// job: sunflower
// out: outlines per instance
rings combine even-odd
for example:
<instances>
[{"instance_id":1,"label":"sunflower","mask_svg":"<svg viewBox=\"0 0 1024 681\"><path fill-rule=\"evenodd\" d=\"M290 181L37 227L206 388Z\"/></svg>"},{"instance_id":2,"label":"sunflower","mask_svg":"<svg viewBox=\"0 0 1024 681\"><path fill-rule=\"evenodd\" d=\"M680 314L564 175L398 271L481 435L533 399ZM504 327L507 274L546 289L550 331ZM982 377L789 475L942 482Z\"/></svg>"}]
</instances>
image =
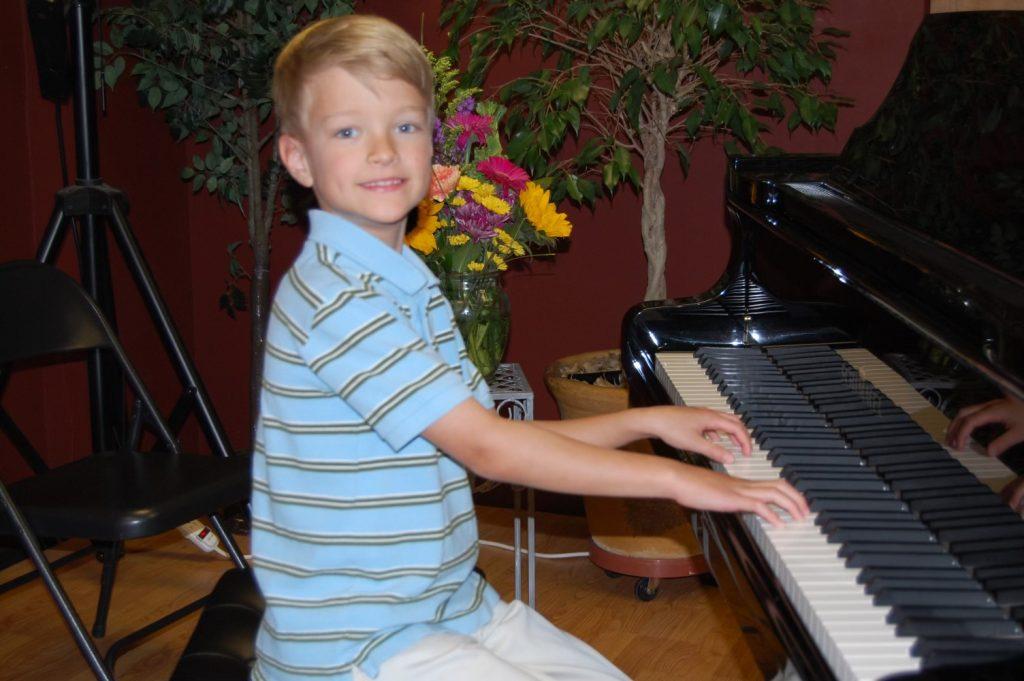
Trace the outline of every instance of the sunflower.
<instances>
[{"instance_id":1,"label":"sunflower","mask_svg":"<svg viewBox=\"0 0 1024 681\"><path fill-rule=\"evenodd\" d=\"M565 213L558 213L555 205L550 201L550 192L544 189L535 183L529 182L519 196L519 201L529 222L540 232L550 237L566 237L571 234L572 226Z\"/></svg>"},{"instance_id":2,"label":"sunflower","mask_svg":"<svg viewBox=\"0 0 1024 681\"><path fill-rule=\"evenodd\" d=\"M412 248L426 255L431 253L437 249L437 242L434 234L440 226L437 215L444 205L427 198L419 204L417 214L417 224L411 231L406 234L405 241Z\"/></svg>"}]
</instances>

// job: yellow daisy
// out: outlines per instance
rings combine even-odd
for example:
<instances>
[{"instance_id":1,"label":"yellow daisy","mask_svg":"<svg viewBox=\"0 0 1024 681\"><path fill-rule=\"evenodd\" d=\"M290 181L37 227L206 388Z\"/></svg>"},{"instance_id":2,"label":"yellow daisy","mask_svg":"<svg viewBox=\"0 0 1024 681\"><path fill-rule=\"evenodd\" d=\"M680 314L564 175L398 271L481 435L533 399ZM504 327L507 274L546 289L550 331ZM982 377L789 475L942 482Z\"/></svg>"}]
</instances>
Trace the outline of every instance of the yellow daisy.
<instances>
[{"instance_id":1,"label":"yellow daisy","mask_svg":"<svg viewBox=\"0 0 1024 681\"><path fill-rule=\"evenodd\" d=\"M448 243L453 246L459 246L467 243L470 241L470 237L466 234L461 234L449 235L447 238Z\"/></svg>"},{"instance_id":2,"label":"yellow daisy","mask_svg":"<svg viewBox=\"0 0 1024 681\"><path fill-rule=\"evenodd\" d=\"M508 214L511 208L509 204L496 196L491 196L474 193L474 200L492 212L499 215L504 215Z\"/></svg>"},{"instance_id":3,"label":"yellow daisy","mask_svg":"<svg viewBox=\"0 0 1024 681\"><path fill-rule=\"evenodd\" d=\"M478 261L472 261L467 264L467 269L474 272L478 272L484 270L484 264Z\"/></svg>"}]
</instances>

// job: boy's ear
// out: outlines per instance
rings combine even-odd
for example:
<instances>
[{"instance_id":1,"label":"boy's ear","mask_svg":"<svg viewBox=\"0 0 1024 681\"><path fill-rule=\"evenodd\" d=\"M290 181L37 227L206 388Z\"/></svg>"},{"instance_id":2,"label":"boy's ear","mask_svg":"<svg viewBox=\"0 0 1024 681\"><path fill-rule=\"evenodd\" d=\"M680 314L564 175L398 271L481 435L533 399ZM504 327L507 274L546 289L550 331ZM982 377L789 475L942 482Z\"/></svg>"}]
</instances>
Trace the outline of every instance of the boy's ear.
<instances>
[{"instance_id":1,"label":"boy's ear","mask_svg":"<svg viewBox=\"0 0 1024 681\"><path fill-rule=\"evenodd\" d=\"M280 159L293 179L304 187L312 187L313 179L303 142L299 138L287 133L281 133L278 140L278 151Z\"/></svg>"}]
</instances>

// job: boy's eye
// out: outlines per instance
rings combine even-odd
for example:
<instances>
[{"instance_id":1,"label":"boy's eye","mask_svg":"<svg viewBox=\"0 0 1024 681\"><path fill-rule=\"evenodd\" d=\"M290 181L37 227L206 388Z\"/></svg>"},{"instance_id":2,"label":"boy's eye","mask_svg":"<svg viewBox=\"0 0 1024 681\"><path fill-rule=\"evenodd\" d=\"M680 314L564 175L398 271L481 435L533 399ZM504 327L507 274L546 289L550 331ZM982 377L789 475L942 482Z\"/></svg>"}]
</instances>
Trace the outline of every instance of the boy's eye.
<instances>
[{"instance_id":1,"label":"boy's eye","mask_svg":"<svg viewBox=\"0 0 1024 681\"><path fill-rule=\"evenodd\" d=\"M349 127L340 129L336 134L337 137L346 139L355 137L357 135L357 131L353 128Z\"/></svg>"},{"instance_id":2,"label":"boy's eye","mask_svg":"<svg viewBox=\"0 0 1024 681\"><path fill-rule=\"evenodd\" d=\"M398 125L398 131L402 133L409 133L417 131L420 127L413 123L404 123Z\"/></svg>"}]
</instances>

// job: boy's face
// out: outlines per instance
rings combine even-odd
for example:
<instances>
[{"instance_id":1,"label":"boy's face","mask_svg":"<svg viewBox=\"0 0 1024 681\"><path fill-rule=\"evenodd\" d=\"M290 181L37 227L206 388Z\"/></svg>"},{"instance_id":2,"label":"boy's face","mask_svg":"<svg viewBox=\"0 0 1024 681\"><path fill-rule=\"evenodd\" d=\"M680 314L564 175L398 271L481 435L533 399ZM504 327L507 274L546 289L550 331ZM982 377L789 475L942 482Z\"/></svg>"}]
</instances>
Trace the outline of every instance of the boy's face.
<instances>
[{"instance_id":1,"label":"boy's face","mask_svg":"<svg viewBox=\"0 0 1024 681\"><path fill-rule=\"evenodd\" d=\"M281 134L279 149L283 163L296 181L313 189L321 209L345 218L396 248L400 248L408 213L427 193L431 171L432 139L428 103L413 86L399 79L371 78L372 89L340 67L331 67L310 77L306 83L304 117L299 131Z\"/></svg>"}]
</instances>

